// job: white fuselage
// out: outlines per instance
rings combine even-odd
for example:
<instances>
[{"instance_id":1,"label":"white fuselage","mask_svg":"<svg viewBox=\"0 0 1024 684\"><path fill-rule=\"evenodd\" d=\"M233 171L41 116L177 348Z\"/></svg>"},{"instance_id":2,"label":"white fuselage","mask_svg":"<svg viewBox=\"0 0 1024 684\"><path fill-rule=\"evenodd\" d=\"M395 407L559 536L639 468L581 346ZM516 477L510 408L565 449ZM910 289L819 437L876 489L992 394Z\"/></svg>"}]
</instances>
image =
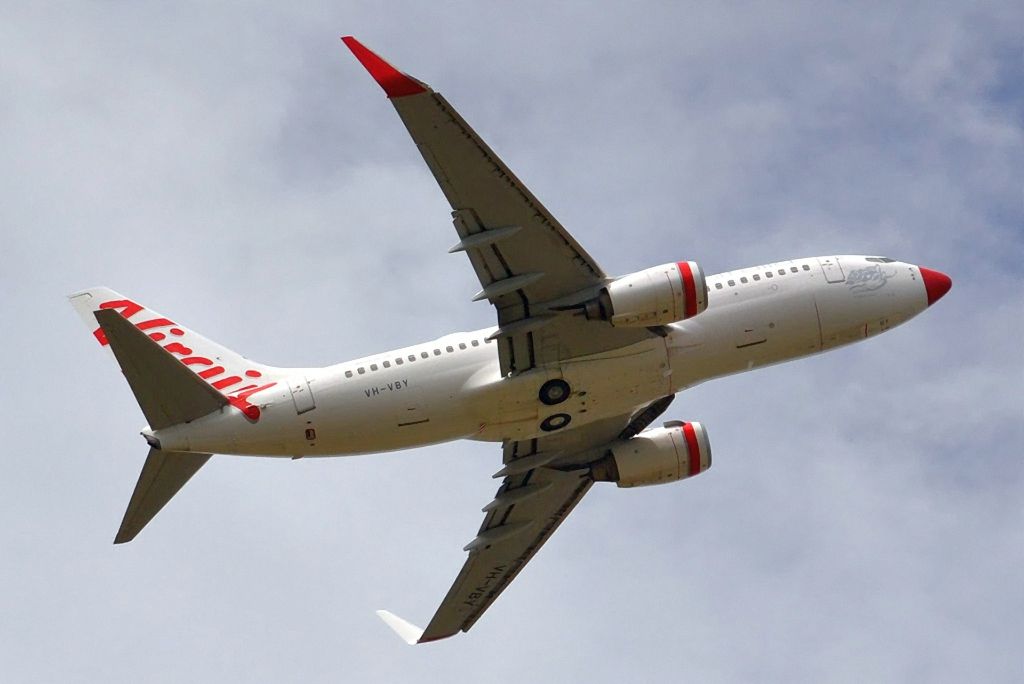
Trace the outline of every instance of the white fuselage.
<instances>
[{"instance_id":1,"label":"white fuselage","mask_svg":"<svg viewBox=\"0 0 1024 684\"><path fill-rule=\"evenodd\" d=\"M572 420L561 430L571 430L594 421L634 411L655 400L713 378L808 355L869 337L905 321L927 308L925 287L918 266L874 257L844 256L798 259L708 276L709 304L703 314L668 327L669 332L629 346L506 377L500 375L496 342L487 340L494 328L453 334L431 341L323 368L293 370L290 382L280 382L249 399L262 409L259 421L249 421L232 407L192 422L152 433L165 449L232 454L300 457L356 454L392 450L461 438L495 441L539 437L541 420L555 413L567 414ZM569 383L573 395L554 407L538 401L538 390L545 381L558 376Z\"/></svg>"}]
</instances>

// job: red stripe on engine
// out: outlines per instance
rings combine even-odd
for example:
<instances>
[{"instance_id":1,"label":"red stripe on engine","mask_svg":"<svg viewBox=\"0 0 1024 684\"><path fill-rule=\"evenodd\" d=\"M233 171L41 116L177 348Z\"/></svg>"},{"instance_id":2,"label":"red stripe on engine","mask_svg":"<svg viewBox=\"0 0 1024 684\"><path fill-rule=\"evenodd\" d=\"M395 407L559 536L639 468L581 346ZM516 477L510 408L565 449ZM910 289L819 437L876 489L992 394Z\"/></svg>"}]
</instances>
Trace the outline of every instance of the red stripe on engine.
<instances>
[{"instance_id":1,"label":"red stripe on engine","mask_svg":"<svg viewBox=\"0 0 1024 684\"><path fill-rule=\"evenodd\" d=\"M688 450L688 475L693 476L701 473L701 458L698 440L694 429L691 423L687 422L682 427Z\"/></svg>"},{"instance_id":2,"label":"red stripe on engine","mask_svg":"<svg viewBox=\"0 0 1024 684\"><path fill-rule=\"evenodd\" d=\"M683 281L684 287L684 318L689 318L697 313L697 294L692 270L688 262L677 262L677 266Z\"/></svg>"}]
</instances>

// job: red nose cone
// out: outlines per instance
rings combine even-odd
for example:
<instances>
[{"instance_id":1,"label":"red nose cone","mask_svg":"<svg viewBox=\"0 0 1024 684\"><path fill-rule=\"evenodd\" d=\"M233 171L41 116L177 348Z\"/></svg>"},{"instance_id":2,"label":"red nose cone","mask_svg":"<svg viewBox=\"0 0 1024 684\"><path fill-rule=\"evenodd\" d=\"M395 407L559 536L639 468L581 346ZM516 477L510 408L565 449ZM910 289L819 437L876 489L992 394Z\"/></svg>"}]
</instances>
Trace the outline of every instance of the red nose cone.
<instances>
[{"instance_id":1,"label":"red nose cone","mask_svg":"<svg viewBox=\"0 0 1024 684\"><path fill-rule=\"evenodd\" d=\"M950 277L940 272L923 267L919 267L926 290L928 306L930 306L941 298L951 289L952 283Z\"/></svg>"}]
</instances>

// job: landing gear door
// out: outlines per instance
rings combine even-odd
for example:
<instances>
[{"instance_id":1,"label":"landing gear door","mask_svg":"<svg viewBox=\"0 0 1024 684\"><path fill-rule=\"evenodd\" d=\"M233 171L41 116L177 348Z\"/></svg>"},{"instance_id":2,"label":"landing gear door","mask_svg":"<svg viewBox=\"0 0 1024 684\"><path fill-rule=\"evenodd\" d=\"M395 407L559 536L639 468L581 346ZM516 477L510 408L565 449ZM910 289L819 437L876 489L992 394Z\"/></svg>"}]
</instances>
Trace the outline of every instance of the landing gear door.
<instances>
[{"instance_id":1,"label":"landing gear door","mask_svg":"<svg viewBox=\"0 0 1024 684\"><path fill-rule=\"evenodd\" d=\"M315 401L308 382L306 378L302 376L290 378L289 383L291 393L297 414L302 414L315 408Z\"/></svg>"},{"instance_id":2,"label":"landing gear door","mask_svg":"<svg viewBox=\"0 0 1024 684\"><path fill-rule=\"evenodd\" d=\"M845 276L839 263L838 257L821 257L818 260L827 282L830 283L837 283L844 282Z\"/></svg>"}]
</instances>

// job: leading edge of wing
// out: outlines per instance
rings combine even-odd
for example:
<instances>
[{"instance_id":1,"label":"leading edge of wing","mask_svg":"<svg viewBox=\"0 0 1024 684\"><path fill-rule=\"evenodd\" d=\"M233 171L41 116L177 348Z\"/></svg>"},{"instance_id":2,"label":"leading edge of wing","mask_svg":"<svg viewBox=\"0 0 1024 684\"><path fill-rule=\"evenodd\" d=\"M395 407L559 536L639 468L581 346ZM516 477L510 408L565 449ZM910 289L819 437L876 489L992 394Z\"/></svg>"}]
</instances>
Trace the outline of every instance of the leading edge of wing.
<instances>
[{"instance_id":1,"label":"leading edge of wing","mask_svg":"<svg viewBox=\"0 0 1024 684\"><path fill-rule=\"evenodd\" d=\"M344 36L340 38L370 74L382 88L389 99L419 94L430 91L429 86L400 71L378 55L369 49L352 36Z\"/></svg>"}]
</instances>

